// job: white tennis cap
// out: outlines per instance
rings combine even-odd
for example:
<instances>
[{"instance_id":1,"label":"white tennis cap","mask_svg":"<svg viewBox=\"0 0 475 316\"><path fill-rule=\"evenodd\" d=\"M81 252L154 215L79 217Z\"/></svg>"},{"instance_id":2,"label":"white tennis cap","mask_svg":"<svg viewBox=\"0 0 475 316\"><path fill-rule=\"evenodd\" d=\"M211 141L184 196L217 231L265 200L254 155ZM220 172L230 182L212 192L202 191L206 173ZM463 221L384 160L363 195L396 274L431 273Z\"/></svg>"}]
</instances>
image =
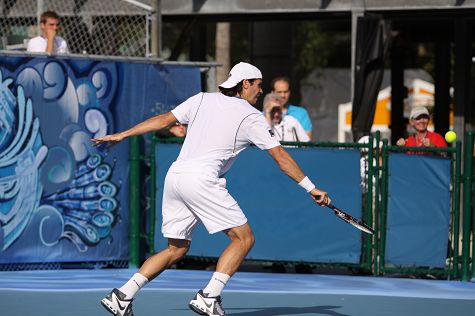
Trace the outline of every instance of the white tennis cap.
<instances>
[{"instance_id":1,"label":"white tennis cap","mask_svg":"<svg viewBox=\"0 0 475 316\"><path fill-rule=\"evenodd\" d=\"M413 108L410 113L410 119L413 119L418 117L419 116L424 114L429 116L429 112L426 107L421 106L417 106Z\"/></svg>"},{"instance_id":2,"label":"white tennis cap","mask_svg":"<svg viewBox=\"0 0 475 316\"><path fill-rule=\"evenodd\" d=\"M230 72L228 79L219 86L226 89L235 87L240 81L247 79L262 79L262 74L260 70L256 67L248 63L240 62L233 67Z\"/></svg>"}]
</instances>

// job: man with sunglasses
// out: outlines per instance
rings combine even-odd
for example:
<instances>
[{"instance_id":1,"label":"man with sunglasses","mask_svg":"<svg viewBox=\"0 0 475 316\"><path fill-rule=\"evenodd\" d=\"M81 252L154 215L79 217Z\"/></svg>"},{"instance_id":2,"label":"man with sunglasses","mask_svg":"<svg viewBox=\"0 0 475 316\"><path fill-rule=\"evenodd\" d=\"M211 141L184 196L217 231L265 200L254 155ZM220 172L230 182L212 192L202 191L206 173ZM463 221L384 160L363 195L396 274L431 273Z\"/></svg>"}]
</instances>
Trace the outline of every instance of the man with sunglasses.
<instances>
[{"instance_id":1,"label":"man with sunglasses","mask_svg":"<svg viewBox=\"0 0 475 316\"><path fill-rule=\"evenodd\" d=\"M396 145L400 146L415 147L448 147L442 135L435 132L432 132L427 129L430 120L430 116L428 111L426 107L421 106L417 106L412 109L410 113L410 121L411 126L415 129L416 133L413 135L408 137L407 139L401 138L397 141Z\"/></svg>"}]
</instances>

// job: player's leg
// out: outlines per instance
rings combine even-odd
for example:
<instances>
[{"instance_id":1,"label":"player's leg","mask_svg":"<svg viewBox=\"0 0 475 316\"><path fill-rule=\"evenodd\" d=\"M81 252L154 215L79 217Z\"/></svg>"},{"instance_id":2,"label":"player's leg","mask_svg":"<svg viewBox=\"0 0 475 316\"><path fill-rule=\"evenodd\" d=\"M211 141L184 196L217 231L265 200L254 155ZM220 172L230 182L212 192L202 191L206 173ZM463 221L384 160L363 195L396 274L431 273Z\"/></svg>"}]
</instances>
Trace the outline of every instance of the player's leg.
<instances>
[{"instance_id":1,"label":"player's leg","mask_svg":"<svg viewBox=\"0 0 475 316\"><path fill-rule=\"evenodd\" d=\"M140 274L144 276L150 281L160 274L162 271L180 259L186 254L189 249L190 245L190 241L182 239L176 239L168 238L168 245L166 248L150 257L144 262L139 271Z\"/></svg>"},{"instance_id":2,"label":"player's leg","mask_svg":"<svg viewBox=\"0 0 475 316\"><path fill-rule=\"evenodd\" d=\"M222 316L226 314L221 305L221 293L229 279L238 269L245 257L252 247L255 239L249 224L246 224L226 230L224 231L231 241L219 258L216 270L208 284L204 289L199 291L191 301L189 305L191 309L198 313L212 316L217 315Z\"/></svg>"},{"instance_id":3,"label":"player's leg","mask_svg":"<svg viewBox=\"0 0 475 316\"><path fill-rule=\"evenodd\" d=\"M162 209L162 231L165 237L168 238L168 246L164 249L147 259L141 267L139 271L133 275L131 279L118 289L113 289L109 295L100 302L108 311L117 316L132 316L132 301L136 293L151 280L156 277L165 269L185 255L189 248L191 237L191 233L198 221L195 217L181 200L175 189L176 187L177 176L173 174L168 174L165 181Z\"/></svg>"},{"instance_id":4,"label":"player's leg","mask_svg":"<svg viewBox=\"0 0 475 316\"><path fill-rule=\"evenodd\" d=\"M101 304L111 313L116 316L133 316L132 303L134 297L140 289L146 285L150 281L156 277L164 270L184 256L188 250L190 245L190 241L182 239L168 239L168 247L148 258L141 267L139 271L132 276L122 287L113 289L105 298L101 300Z\"/></svg>"},{"instance_id":5,"label":"player's leg","mask_svg":"<svg viewBox=\"0 0 475 316\"><path fill-rule=\"evenodd\" d=\"M241 264L245 257L251 249L254 244L255 239L252 231L248 223L227 230L223 232L230 238L231 242L223 252L219 258L217 265L216 271L231 276L235 273Z\"/></svg>"},{"instance_id":6,"label":"player's leg","mask_svg":"<svg viewBox=\"0 0 475 316\"><path fill-rule=\"evenodd\" d=\"M225 231L224 232L230 239L230 244L228 245L220 256L217 264L216 271L207 286L203 289L203 293L211 297L221 296L220 295L230 277L235 273L254 244L254 235L248 223Z\"/></svg>"},{"instance_id":7,"label":"player's leg","mask_svg":"<svg viewBox=\"0 0 475 316\"><path fill-rule=\"evenodd\" d=\"M220 257L217 270L213 275L209 284L205 289L207 292L200 290L190 302L189 306L194 311L200 314L209 315L226 315L221 306L221 299L220 295L229 278L233 275L252 246L254 242L254 238L252 231L247 223L247 219L237 203L228 192L226 188L226 180L223 178L214 178L207 176L194 175L182 178L178 185L184 201L193 214L204 224L209 233L225 232L231 241Z\"/></svg>"}]
</instances>

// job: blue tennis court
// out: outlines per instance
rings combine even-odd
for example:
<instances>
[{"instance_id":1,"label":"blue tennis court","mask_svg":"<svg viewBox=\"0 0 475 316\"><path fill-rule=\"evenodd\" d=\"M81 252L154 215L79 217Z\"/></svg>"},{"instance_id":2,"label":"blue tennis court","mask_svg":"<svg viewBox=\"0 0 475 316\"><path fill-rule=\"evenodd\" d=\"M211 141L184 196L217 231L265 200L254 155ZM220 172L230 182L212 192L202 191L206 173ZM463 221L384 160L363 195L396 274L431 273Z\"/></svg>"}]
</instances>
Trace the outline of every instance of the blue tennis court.
<instances>
[{"instance_id":1,"label":"blue tennis court","mask_svg":"<svg viewBox=\"0 0 475 316\"><path fill-rule=\"evenodd\" d=\"M386 278L308 274L283 274L243 272L236 274L229 283L223 294L223 305L229 315L242 316L329 315L336 316L438 316L454 315L461 316L473 315L475 308L475 283L454 281ZM111 288L121 286L136 271L127 269L119 270L65 270L0 272L0 303L2 307L2 316L49 316L53 315L82 316L110 315L101 306L99 301ZM182 315L196 315L186 307L188 302L197 290L205 285L212 273L207 271L177 270L167 270L160 277L148 284L136 298L134 302L134 312L136 316L151 315L177 316Z\"/></svg>"}]
</instances>

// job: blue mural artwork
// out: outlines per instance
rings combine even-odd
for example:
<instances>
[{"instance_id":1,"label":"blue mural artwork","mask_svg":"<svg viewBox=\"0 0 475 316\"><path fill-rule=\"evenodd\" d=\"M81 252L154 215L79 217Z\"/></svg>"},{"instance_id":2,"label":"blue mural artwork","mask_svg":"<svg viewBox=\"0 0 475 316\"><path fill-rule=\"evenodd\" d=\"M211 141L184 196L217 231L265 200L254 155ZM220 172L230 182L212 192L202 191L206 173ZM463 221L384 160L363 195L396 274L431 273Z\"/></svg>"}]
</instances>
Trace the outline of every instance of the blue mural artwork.
<instances>
[{"instance_id":1,"label":"blue mural artwork","mask_svg":"<svg viewBox=\"0 0 475 316\"><path fill-rule=\"evenodd\" d=\"M167 67L148 64L74 59L35 58L3 56L0 71L0 263L99 260L119 260L128 258L127 237L128 217L128 148L126 144L120 144L109 150L94 147L89 139L127 128L149 116L169 110L188 97L200 90L199 70L175 66ZM151 82L159 88L144 90Z\"/></svg>"},{"instance_id":2,"label":"blue mural artwork","mask_svg":"<svg viewBox=\"0 0 475 316\"><path fill-rule=\"evenodd\" d=\"M2 229L2 238L1 249L5 250L21 235L34 211L38 206L43 189L39 179L39 167L43 162L47 154L48 148L43 145L39 131L39 120L33 117L32 104L30 99L26 100L23 89L19 86L18 93L18 100L8 88L13 80L9 79L4 80L0 71L0 83L2 87L2 93L0 101L0 199L0 221Z\"/></svg>"}]
</instances>

